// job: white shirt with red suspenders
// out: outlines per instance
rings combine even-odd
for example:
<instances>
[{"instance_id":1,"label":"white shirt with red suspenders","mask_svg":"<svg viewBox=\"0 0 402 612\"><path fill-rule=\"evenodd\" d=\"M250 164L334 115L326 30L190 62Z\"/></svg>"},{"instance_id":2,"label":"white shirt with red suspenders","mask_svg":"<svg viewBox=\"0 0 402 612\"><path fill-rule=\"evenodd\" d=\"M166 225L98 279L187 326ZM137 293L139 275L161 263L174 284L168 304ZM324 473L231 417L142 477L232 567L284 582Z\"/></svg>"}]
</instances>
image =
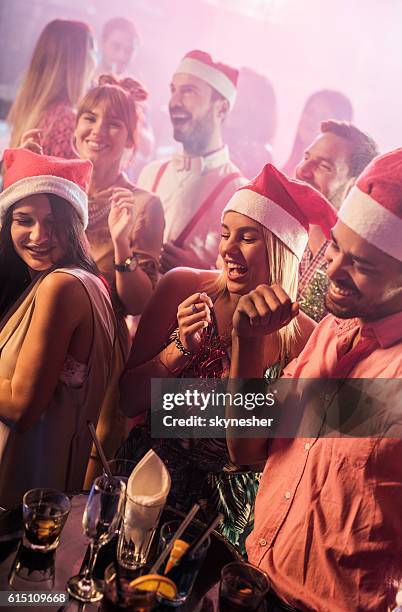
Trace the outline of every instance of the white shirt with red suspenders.
<instances>
[{"instance_id":1,"label":"white shirt with red suspenders","mask_svg":"<svg viewBox=\"0 0 402 612\"><path fill-rule=\"evenodd\" d=\"M192 249L203 264L206 269L215 267L220 237L220 216L225 205L236 189L247 182L238 169L230 160L228 148L224 147L215 152L203 157L189 157L177 154L167 161L155 161L144 167L137 182L139 187L152 191L160 197L164 209L165 219L164 242L172 241L178 246Z\"/></svg>"}]
</instances>

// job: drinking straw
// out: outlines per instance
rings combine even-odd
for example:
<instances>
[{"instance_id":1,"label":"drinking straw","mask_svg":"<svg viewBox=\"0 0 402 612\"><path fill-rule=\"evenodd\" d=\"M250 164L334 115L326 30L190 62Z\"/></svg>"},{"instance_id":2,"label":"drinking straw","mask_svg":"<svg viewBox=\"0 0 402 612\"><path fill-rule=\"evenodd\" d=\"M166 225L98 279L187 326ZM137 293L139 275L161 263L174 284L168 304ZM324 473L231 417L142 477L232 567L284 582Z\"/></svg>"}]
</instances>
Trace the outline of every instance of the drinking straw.
<instances>
[{"instance_id":1,"label":"drinking straw","mask_svg":"<svg viewBox=\"0 0 402 612\"><path fill-rule=\"evenodd\" d=\"M207 526L204 531L200 533L187 550L176 562L171 568L167 574L168 577L184 560L188 559L194 555L217 525L221 522L224 517L222 513L218 513L210 522Z\"/></svg>"},{"instance_id":2,"label":"drinking straw","mask_svg":"<svg viewBox=\"0 0 402 612\"><path fill-rule=\"evenodd\" d=\"M174 544L175 540L179 538L183 534L185 530L193 519L200 508L200 504L195 503L182 522L166 547L161 553L155 562L150 571L151 574L157 572L167 557L169 556Z\"/></svg>"},{"instance_id":3,"label":"drinking straw","mask_svg":"<svg viewBox=\"0 0 402 612\"><path fill-rule=\"evenodd\" d=\"M200 533L198 537L194 541L186 551L185 556L193 556L201 546L207 538L219 523L223 520L224 516L222 513L218 513L209 523L204 531Z\"/></svg>"},{"instance_id":4,"label":"drinking straw","mask_svg":"<svg viewBox=\"0 0 402 612\"><path fill-rule=\"evenodd\" d=\"M87 425L91 434L93 441L95 445L104 470L106 474L109 479L113 480L113 476L100 442L96 434L95 428L93 424L90 420L87 420Z\"/></svg>"}]
</instances>

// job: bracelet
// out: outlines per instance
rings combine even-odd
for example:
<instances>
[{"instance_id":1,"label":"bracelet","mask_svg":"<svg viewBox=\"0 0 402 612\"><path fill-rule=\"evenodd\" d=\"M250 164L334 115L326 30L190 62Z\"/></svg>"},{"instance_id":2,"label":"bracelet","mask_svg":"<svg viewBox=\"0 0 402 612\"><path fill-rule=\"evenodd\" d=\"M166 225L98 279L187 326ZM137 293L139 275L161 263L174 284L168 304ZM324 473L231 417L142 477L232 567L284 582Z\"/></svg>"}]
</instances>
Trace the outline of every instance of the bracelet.
<instances>
[{"instance_id":1,"label":"bracelet","mask_svg":"<svg viewBox=\"0 0 402 612\"><path fill-rule=\"evenodd\" d=\"M188 357L190 357L194 356L194 352L190 351L189 350L185 348L180 339L179 330L179 328L176 328L176 329L171 336L171 340L174 341L175 344L178 350L184 355Z\"/></svg>"}]
</instances>

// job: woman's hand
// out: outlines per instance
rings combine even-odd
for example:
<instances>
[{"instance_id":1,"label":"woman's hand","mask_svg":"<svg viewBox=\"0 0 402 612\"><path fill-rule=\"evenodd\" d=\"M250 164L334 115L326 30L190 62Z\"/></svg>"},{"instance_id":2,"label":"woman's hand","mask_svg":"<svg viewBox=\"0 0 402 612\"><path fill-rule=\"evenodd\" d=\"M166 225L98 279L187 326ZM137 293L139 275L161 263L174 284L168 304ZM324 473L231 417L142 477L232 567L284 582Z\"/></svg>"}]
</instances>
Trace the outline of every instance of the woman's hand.
<instances>
[{"instance_id":1,"label":"woman's hand","mask_svg":"<svg viewBox=\"0 0 402 612\"><path fill-rule=\"evenodd\" d=\"M211 298L205 293L195 293L182 302L178 307L177 317L179 328L179 334L180 340L186 350L196 353L199 348L201 341L201 331L211 322L211 315L210 310L213 306Z\"/></svg>"},{"instance_id":2,"label":"woman's hand","mask_svg":"<svg viewBox=\"0 0 402 612\"><path fill-rule=\"evenodd\" d=\"M113 243L129 243L131 233L134 226L136 215L136 206L134 194L129 189L121 188L114 188L112 194L111 207L108 219L108 223Z\"/></svg>"},{"instance_id":3,"label":"woman's hand","mask_svg":"<svg viewBox=\"0 0 402 612\"><path fill-rule=\"evenodd\" d=\"M297 302L293 302L282 288L277 285L259 285L256 289L245 295L240 298L233 316L233 331L238 336L247 338L263 336L270 334L280 329L288 324L299 312L299 306Z\"/></svg>"},{"instance_id":4,"label":"woman's hand","mask_svg":"<svg viewBox=\"0 0 402 612\"><path fill-rule=\"evenodd\" d=\"M24 148L29 150L32 152L39 154L43 154L43 149L41 143L41 130L37 129L31 129L24 132L21 139L21 143L20 148Z\"/></svg>"}]
</instances>

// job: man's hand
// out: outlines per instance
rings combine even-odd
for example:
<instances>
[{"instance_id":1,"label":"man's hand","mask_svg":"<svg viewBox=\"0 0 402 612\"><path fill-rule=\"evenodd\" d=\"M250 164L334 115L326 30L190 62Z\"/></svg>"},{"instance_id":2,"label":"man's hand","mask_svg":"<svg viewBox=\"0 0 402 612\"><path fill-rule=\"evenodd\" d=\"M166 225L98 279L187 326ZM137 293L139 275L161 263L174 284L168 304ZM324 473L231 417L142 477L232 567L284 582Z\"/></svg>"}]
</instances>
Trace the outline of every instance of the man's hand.
<instances>
[{"instance_id":1,"label":"man's hand","mask_svg":"<svg viewBox=\"0 0 402 612\"><path fill-rule=\"evenodd\" d=\"M161 273L165 273L171 269L180 266L195 268L200 267L200 262L197 257L191 249L181 248L176 246L171 241L164 244L161 251L160 262L160 269Z\"/></svg>"},{"instance_id":2,"label":"man's hand","mask_svg":"<svg viewBox=\"0 0 402 612\"><path fill-rule=\"evenodd\" d=\"M263 336L270 334L280 329L288 324L299 312L299 306L297 302L292 302L284 290L279 285L259 285L256 289L245 295L240 298L233 316L233 331L237 336L247 338Z\"/></svg>"}]
</instances>

